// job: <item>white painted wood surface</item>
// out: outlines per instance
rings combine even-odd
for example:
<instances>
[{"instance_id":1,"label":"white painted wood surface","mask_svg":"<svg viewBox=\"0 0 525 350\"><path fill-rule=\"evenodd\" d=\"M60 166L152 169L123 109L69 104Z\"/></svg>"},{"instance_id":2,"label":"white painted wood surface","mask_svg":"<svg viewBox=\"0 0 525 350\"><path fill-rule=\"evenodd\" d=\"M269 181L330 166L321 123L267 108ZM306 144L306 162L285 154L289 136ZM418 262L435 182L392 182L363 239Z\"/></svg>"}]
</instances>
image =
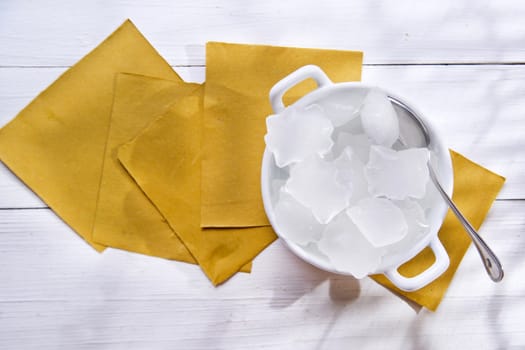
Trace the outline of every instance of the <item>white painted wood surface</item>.
<instances>
[{"instance_id":1,"label":"white painted wood surface","mask_svg":"<svg viewBox=\"0 0 525 350\"><path fill-rule=\"evenodd\" d=\"M503 283L493 285L485 275L474 249L470 248L437 313L416 309L370 280L358 280L327 274L301 262L277 241L256 259L252 274L238 275L220 288L213 288L197 267L116 250L98 254L87 246L5 167L0 164L0 349L236 349L259 348L284 349L453 349L457 348L502 349L525 348L525 260L522 253L525 249L525 137L525 5L518 1L334 1L151 1L75 2L60 0L42 2L3 0L0 4L0 126L6 123L32 98L118 26L128 16L187 81L204 80L204 43L211 40L365 50L364 81L391 89L415 103L420 109L431 116L451 147L508 178L507 182L480 232L499 255L507 272Z\"/></svg>"}]
</instances>

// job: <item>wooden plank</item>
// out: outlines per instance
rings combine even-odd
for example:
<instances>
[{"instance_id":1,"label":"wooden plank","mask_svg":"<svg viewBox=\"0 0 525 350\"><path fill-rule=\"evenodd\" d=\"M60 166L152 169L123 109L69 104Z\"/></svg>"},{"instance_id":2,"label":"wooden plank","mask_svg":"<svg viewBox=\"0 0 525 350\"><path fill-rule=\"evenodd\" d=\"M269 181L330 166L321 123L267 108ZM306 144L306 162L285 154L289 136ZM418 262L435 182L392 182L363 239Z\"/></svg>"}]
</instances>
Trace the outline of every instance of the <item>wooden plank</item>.
<instances>
[{"instance_id":1,"label":"wooden plank","mask_svg":"<svg viewBox=\"0 0 525 350\"><path fill-rule=\"evenodd\" d=\"M176 65L204 65L204 45L208 40L322 48L364 50L366 63L507 62L525 62L525 21L525 7L518 0L488 1L473 1L435 0L420 2L363 1L359 2L331 1L262 1L245 4L233 1L178 0L176 6L171 2L158 0L146 2L136 0L116 1L100 4L92 1L72 2L65 0L54 0L38 6L38 15L27 16L36 11L33 1L4 1L0 3L0 66L70 66L93 48L127 18L131 18L170 63Z\"/></svg>"},{"instance_id":2,"label":"wooden plank","mask_svg":"<svg viewBox=\"0 0 525 350\"><path fill-rule=\"evenodd\" d=\"M363 70L363 81L384 87L406 98L433 120L436 127L444 137L450 147L494 171L507 177L507 182L500 195L501 199L525 198L525 140L523 136L524 125L521 111L525 109L525 65L490 65L476 66L465 65L461 66L365 66ZM9 120L42 89L50 83L63 72L64 68L1 68L0 73L0 126ZM0 165L0 207L33 207L42 205L19 181ZM181 76L189 81L203 82L204 78L204 67L175 67Z\"/></svg>"},{"instance_id":3,"label":"wooden plank","mask_svg":"<svg viewBox=\"0 0 525 350\"><path fill-rule=\"evenodd\" d=\"M290 253L279 241L275 243L256 259L252 274L239 275L219 288L213 288L197 267L115 250L97 254L48 210L0 210L0 347L5 348L30 348L38 343L39 349L70 348L146 348L169 347L176 343L177 348L309 348L336 348L352 346L375 349L389 344L390 348L505 348L525 346L525 331L522 326L521 316L525 310L525 291L521 279L524 266L520 252L525 248L525 242L518 233L525 229L525 201L501 201L496 203L481 232L505 264L507 275L501 284L493 284L486 276L473 247L469 250L443 303L436 313L415 309L369 279L357 281L352 278L325 273L303 262Z\"/></svg>"},{"instance_id":4,"label":"wooden plank","mask_svg":"<svg viewBox=\"0 0 525 350\"><path fill-rule=\"evenodd\" d=\"M525 147L523 111L525 107L525 65L511 66L492 65L486 66L466 66L367 67L363 71L363 81L381 86L405 98L422 113L428 117L450 147L497 173L508 178L499 198L524 198L525 190L525 159L522 154Z\"/></svg>"}]
</instances>

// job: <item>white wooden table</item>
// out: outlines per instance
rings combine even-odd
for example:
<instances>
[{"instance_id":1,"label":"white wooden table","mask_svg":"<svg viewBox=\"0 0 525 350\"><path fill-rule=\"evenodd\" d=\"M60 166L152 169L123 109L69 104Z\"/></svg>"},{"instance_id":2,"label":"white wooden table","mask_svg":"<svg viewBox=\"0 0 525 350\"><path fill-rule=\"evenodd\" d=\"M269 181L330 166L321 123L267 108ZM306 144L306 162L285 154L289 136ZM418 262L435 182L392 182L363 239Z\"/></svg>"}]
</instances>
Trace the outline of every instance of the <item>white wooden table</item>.
<instances>
[{"instance_id":1,"label":"white wooden table","mask_svg":"<svg viewBox=\"0 0 525 350\"><path fill-rule=\"evenodd\" d=\"M297 259L278 241L256 258L252 274L240 274L221 287L214 289L198 267L111 249L100 255L90 248L9 171L0 164L0 349L237 349L260 348L283 349L505 349L525 347L525 235L525 4L520 1L466 1L444 0L420 1L217 1L177 0L132 1L0 0L0 126L16 115L32 98L115 29L127 17L131 18L157 49L187 81L204 80L204 43L210 40L294 46L364 50L363 80L393 90L417 103L417 108L431 114L450 147L508 178L506 184L480 232L502 260L507 275L501 284L493 284L486 276L474 248L470 247L437 313L417 309L369 279L359 281L322 272Z\"/></svg>"}]
</instances>

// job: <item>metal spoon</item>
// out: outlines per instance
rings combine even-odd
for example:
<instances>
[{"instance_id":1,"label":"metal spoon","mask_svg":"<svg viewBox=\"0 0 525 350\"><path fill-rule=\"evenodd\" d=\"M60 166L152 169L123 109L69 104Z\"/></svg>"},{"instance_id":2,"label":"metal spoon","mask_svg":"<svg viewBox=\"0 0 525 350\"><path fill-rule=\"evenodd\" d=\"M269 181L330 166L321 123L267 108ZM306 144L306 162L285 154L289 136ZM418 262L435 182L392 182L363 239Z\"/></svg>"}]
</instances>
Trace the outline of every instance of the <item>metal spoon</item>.
<instances>
[{"instance_id":1,"label":"metal spoon","mask_svg":"<svg viewBox=\"0 0 525 350\"><path fill-rule=\"evenodd\" d=\"M439 182L430 161L427 161L430 177L438 191L461 223L472 240L484 264L486 270L490 277L494 282L498 282L503 279L504 273L500 261L460 211L445 191ZM407 116L409 116L416 126L416 130L420 132L422 137L418 140L412 140L410 147L428 147L430 143L430 138L427 130L424 124L413 110L396 98L389 96L390 100L394 106L403 110ZM403 147L408 147L407 142L400 136L399 141Z\"/></svg>"}]
</instances>

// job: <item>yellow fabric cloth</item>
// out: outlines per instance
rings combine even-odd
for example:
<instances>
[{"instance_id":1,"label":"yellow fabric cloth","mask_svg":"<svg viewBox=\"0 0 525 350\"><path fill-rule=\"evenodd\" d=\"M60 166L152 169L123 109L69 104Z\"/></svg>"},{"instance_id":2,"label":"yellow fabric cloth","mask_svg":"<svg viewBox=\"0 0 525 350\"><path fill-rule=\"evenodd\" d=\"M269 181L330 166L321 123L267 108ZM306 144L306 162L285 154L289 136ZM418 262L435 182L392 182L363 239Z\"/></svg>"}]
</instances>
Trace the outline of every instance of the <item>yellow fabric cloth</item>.
<instances>
[{"instance_id":1,"label":"yellow fabric cloth","mask_svg":"<svg viewBox=\"0 0 525 350\"><path fill-rule=\"evenodd\" d=\"M279 80L303 65L312 64L320 66L334 82L359 80L361 75L362 53L358 52L294 48L218 43L208 43L206 47L206 81L204 106L202 180L202 202L201 225L205 227L239 227L269 225L263 208L260 187L260 166L265 145L263 136L266 132L265 118L272 113L268 97L271 87ZM284 103L289 103L316 86L311 80L290 90Z\"/></svg>"},{"instance_id":2,"label":"yellow fabric cloth","mask_svg":"<svg viewBox=\"0 0 525 350\"><path fill-rule=\"evenodd\" d=\"M167 220L197 261L212 283L217 284L224 282L259 253L276 238L274 233L270 227L237 228L231 229L201 229L200 224L201 192L201 140L202 90L188 97L178 99L168 112L151 124L133 141L122 146L119 150L118 156L123 165Z\"/></svg>"},{"instance_id":3,"label":"yellow fabric cloth","mask_svg":"<svg viewBox=\"0 0 525 350\"><path fill-rule=\"evenodd\" d=\"M113 106L105 153L96 218L94 226L93 237L95 241L104 245L159 257L195 263L195 260L165 219L121 164L117 157L117 148L137 136L147 125L168 111L169 107L183 97L201 91L200 85L161 79L132 74L118 74L116 79ZM240 270L250 271L251 263Z\"/></svg>"},{"instance_id":4,"label":"yellow fabric cloth","mask_svg":"<svg viewBox=\"0 0 525 350\"><path fill-rule=\"evenodd\" d=\"M129 72L175 80L180 79L165 60L151 46L130 21L126 21L101 44L66 72L18 114L16 118L0 130L0 159L34 191L67 223L81 236L97 250L103 250L104 246L93 242L92 232L102 168L103 159L113 99L113 84L116 72Z\"/></svg>"},{"instance_id":5,"label":"yellow fabric cloth","mask_svg":"<svg viewBox=\"0 0 525 350\"><path fill-rule=\"evenodd\" d=\"M486 169L451 150L454 173L454 183L453 200L470 222L474 228L479 229L499 191L505 182L505 178ZM469 237L450 209L439 232L439 237L445 248L450 258L450 265L446 272L433 282L421 289L413 292L405 292L398 289L382 275L374 275L373 279L397 293L431 310L436 310L446 291L461 261L471 242ZM432 251L428 248L399 268L400 273L409 276L417 274L433 263L434 257ZM484 274L484 268L480 260L479 273ZM487 283L491 283L487 277Z\"/></svg>"},{"instance_id":6,"label":"yellow fabric cloth","mask_svg":"<svg viewBox=\"0 0 525 350\"><path fill-rule=\"evenodd\" d=\"M118 74L116 79L113 106L105 153L98 203L93 232L93 240L104 245L149 255L189 262L196 262L193 257L170 227L164 218L121 165L117 157L117 148L132 139L153 120L166 111L175 101L199 88L199 84L188 84L178 81L172 81L127 74Z\"/></svg>"}]
</instances>

